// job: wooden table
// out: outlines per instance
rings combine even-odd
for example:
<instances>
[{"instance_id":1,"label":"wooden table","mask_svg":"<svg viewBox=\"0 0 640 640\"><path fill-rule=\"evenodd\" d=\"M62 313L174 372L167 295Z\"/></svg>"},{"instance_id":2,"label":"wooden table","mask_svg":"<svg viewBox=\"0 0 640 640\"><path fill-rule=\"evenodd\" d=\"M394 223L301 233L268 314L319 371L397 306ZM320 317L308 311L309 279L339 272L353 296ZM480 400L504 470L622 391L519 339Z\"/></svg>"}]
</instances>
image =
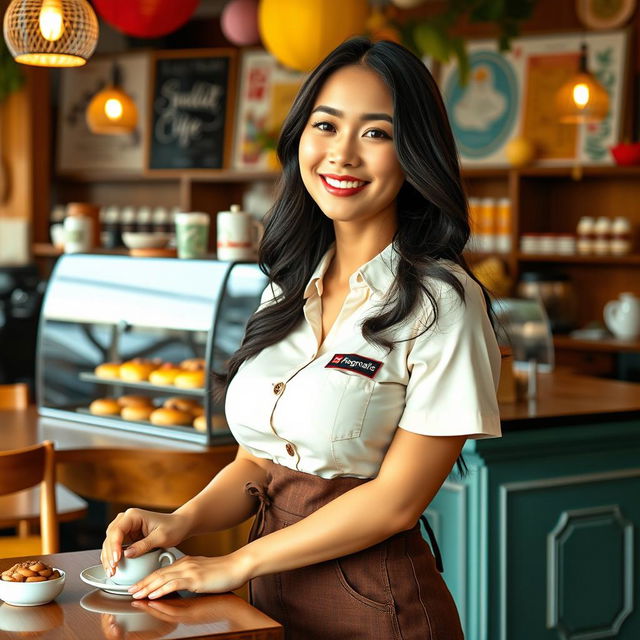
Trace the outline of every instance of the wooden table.
<instances>
[{"instance_id":1,"label":"wooden table","mask_svg":"<svg viewBox=\"0 0 640 640\"><path fill-rule=\"evenodd\" d=\"M4 603L0 604L0 639L21 639L26 636L72 640L149 640L156 638L170 638L174 640L198 639L279 640L283 637L283 629L279 624L234 594L200 595L183 592L167 596L150 605L144 600L142 609L132 606L133 600L125 596L110 596L82 582L79 576L82 569L99 563L99 550L39 556L47 563L65 570L67 575L64 590L52 603L35 607L13 607ZM24 558L0 559L0 571L4 570Z\"/></svg>"}]
</instances>

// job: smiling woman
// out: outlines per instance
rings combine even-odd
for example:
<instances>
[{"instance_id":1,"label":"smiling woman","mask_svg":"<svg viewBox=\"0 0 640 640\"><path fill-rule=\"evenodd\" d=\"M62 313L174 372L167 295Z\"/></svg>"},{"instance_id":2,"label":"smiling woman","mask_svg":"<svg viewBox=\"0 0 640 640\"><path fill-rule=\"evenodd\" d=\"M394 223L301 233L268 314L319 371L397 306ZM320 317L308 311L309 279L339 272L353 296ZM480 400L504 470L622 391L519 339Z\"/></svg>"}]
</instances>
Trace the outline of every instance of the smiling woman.
<instances>
[{"instance_id":1,"label":"smiling woman","mask_svg":"<svg viewBox=\"0 0 640 640\"><path fill-rule=\"evenodd\" d=\"M135 598L156 598L177 589L218 592L233 589L249 579L252 603L285 626L286 640L352 639L460 640L463 636L455 604L440 574L443 564L433 532L424 520L431 547L423 539L418 521L456 462L464 470L460 452L467 438L498 437L500 432L496 392L501 359L487 310L486 294L467 269L461 254L469 236L467 211L454 142L437 86L421 61L400 45L357 38L343 43L323 61L304 84L283 127L277 152L284 170L276 201L268 216L260 251L261 266L271 279L257 312L250 318L241 348L231 357L225 377L227 421L240 446L236 460L215 477L201 493L172 514L155 514L135 509L120 515L109 527L101 558L111 574L122 553L122 541L133 541L124 555L135 556L153 547L174 545L190 535L228 527L256 514L248 545L229 555L216 558L185 558L148 576L130 589Z\"/></svg>"},{"instance_id":2,"label":"smiling woman","mask_svg":"<svg viewBox=\"0 0 640 640\"><path fill-rule=\"evenodd\" d=\"M353 65L337 70L326 82L319 94L307 125L301 136L299 147L299 160L301 176L307 191L326 216L338 224L342 222L362 222L378 218L377 224L385 227L392 232L396 225L396 198L405 178L396 153L393 140L393 100L390 91L378 74L363 66Z\"/></svg>"}]
</instances>

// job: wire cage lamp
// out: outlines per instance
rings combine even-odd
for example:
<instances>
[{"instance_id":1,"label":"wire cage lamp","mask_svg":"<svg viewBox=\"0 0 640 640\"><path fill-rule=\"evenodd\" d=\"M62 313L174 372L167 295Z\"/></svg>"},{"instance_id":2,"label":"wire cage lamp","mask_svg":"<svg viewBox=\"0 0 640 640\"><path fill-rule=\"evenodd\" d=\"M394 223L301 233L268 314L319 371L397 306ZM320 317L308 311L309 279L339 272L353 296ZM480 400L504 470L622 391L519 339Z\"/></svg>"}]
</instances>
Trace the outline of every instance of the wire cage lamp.
<instances>
[{"instance_id":1,"label":"wire cage lamp","mask_svg":"<svg viewBox=\"0 0 640 640\"><path fill-rule=\"evenodd\" d=\"M50 67L74 67L84 65L96 48L99 31L97 18L93 9L87 0L12 0L5 14L3 26L5 41L9 50L17 62L28 65Z\"/></svg>"}]
</instances>

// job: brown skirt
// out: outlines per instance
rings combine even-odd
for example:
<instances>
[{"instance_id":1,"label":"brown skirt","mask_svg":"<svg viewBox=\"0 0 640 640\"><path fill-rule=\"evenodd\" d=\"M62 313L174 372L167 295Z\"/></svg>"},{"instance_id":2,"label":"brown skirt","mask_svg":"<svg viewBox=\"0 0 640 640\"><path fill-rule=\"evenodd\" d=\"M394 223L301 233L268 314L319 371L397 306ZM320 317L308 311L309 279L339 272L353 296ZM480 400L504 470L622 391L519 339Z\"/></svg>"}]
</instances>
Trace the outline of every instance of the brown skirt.
<instances>
[{"instance_id":1,"label":"brown skirt","mask_svg":"<svg viewBox=\"0 0 640 640\"><path fill-rule=\"evenodd\" d=\"M249 595L252 604L283 625L286 640L463 640L463 633L454 601L436 566L433 555L417 524L414 528L397 534L378 544L356 553L298 569L259 577L250 582ZM272 464L264 487L248 482L245 491L260 498L260 506L249 536L249 542L295 523L342 494L368 480L344 477L328 479Z\"/></svg>"}]
</instances>

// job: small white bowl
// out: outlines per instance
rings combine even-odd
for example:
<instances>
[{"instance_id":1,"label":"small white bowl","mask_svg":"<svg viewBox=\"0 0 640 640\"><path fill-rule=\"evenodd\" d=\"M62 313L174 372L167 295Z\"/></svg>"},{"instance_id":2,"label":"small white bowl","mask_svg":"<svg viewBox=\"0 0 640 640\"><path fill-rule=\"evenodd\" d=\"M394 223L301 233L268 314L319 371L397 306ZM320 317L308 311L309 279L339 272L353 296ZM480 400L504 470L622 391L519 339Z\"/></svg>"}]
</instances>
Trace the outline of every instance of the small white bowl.
<instances>
[{"instance_id":1,"label":"small white bowl","mask_svg":"<svg viewBox=\"0 0 640 640\"><path fill-rule=\"evenodd\" d=\"M56 598L63 590L66 577L66 573L62 569L57 569L61 575L59 578L42 582L11 582L0 580L0 599L9 605L18 606L34 606L46 604Z\"/></svg>"},{"instance_id":2,"label":"small white bowl","mask_svg":"<svg viewBox=\"0 0 640 640\"><path fill-rule=\"evenodd\" d=\"M166 246L170 238L169 234L160 232L122 232L122 238L124 243L127 248L132 249L162 248Z\"/></svg>"}]
</instances>

